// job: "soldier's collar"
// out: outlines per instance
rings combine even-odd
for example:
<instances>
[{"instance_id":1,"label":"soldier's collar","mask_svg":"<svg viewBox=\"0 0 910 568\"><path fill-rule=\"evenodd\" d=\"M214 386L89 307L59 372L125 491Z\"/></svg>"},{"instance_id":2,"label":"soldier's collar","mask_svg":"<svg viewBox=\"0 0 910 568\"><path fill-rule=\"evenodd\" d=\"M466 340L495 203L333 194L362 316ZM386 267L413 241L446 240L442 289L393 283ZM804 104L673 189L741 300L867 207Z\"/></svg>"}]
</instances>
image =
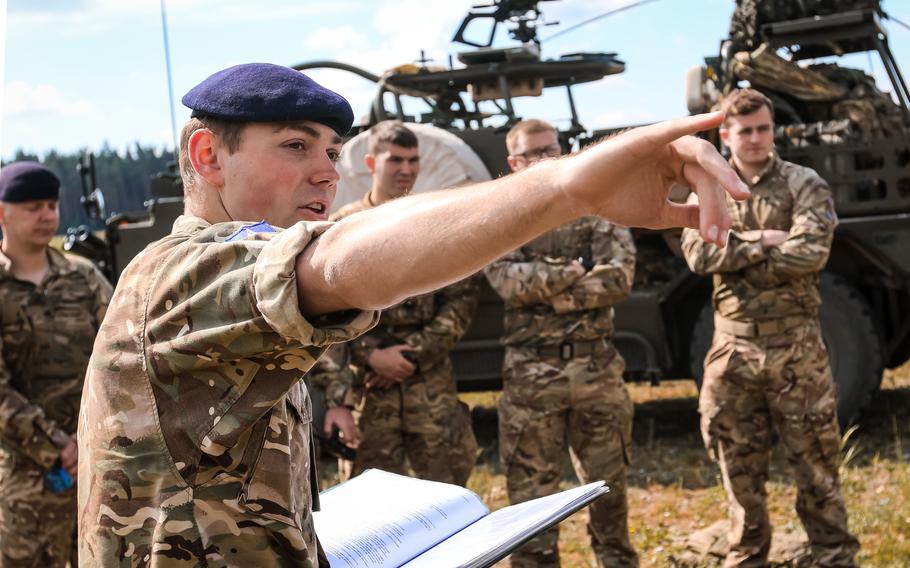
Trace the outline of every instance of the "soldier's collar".
<instances>
[{"instance_id":1,"label":"soldier's collar","mask_svg":"<svg viewBox=\"0 0 910 568\"><path fill-rule=\"evenodd\" d=\"M46 248L49 261L49 272L58 273L66 272L72 269L72 265L63 253L60 251L51 247Z\"/></svg>"},{"instance_id":2,"label":"soldier's collar","mask_svg":"<svg viewBox=\"0 0 910 568\"><path fill-rule=\"evenodd\" d=\"M172 229L172 233L184 232L189 233L195 233L211 226L211 223L200 217L189 215L180 215L174 222Z\"/></svg>"},{"instance_id":3,"label":"soldier's collar","mask_svg":"<svg viewBox=\"0 0 910 568\"><path fill-rule=\"evenodd\" d=\"M729 160L729 163L737 173L742 180L750 187L757 185L765 176L775 168L779 160L776 150L772 150L769 155L769 159L765 166L758 173L758 174L748 179L736 165L732 157L732 155Z\"/></svg>"},{"instance_id":4,"label":"soldier's collar","mask_svg":"<svg viewBox=\"0 0 910 568\"><path fill-rule=\"evenodd\" d=\"M47 254L49 262L49 272L56 273L60 273L68 271L72 268L72 264L62 252L52 247L47 247ZM12 273L12 260L0 250L0 272L8 274Z\"/></svg>"}]
</instances>

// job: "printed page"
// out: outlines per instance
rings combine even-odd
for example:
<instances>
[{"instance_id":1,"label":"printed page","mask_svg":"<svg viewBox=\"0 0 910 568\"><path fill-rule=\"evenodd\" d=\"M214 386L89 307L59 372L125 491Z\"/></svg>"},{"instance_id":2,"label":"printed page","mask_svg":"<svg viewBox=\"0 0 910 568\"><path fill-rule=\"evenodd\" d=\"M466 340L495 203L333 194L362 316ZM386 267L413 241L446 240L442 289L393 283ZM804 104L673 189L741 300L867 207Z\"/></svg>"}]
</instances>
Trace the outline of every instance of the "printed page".
<instances>
[{"instance_id":1,"label":"printed page","mask_svg":"<svg viewBox=\"0 0 910 568\"><path fill-rule=\"evenodd\" d=\"M484 516L489 512L478 496L469 490L458 486L402 476L379 470L368 470L359 476L328 490L320 495L321 511L313 513L316 531L333 568L396 568Z\"/></svg>"},{"instance_id":2,"label":"printed page","mask_svg":"<svg viewBox=\"0 0 910 568\"><path fill-rule=\"evenodd\" d=\"M495 511L406 564L403 568L474 567L490 566L529 539L565 518L572 513L608 491L602 480L552 495L508 507Z\"/></svg>"}]
</instances>

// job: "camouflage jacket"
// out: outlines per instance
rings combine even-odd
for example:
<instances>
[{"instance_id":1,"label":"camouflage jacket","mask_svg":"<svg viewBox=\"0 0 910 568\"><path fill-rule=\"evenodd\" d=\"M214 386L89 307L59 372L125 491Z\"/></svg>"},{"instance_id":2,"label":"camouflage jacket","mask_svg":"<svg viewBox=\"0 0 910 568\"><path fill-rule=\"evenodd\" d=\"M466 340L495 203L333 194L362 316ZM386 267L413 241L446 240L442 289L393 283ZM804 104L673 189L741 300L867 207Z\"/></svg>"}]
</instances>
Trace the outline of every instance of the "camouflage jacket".
<instances>
[{"instance_id":1,"label":"camouflage jacket","mask_svg":"<svg viewBox=\"0 0 910 568\"><path fill-rule=\"evenodd\" d=\"M102 274L87 260L48 248L49 269L40 286L18 279L12 274L11 260L0 252L0 352L0 451L11 450L27 457L45 470L52 466L76 429L84 376L97 330L109 303L112 289Z\"/></svg>"},{"instance_id":2,"label":"camouflage jacket","mask_svg":"<svg viewBox=\"0 0 910 568\"><path fill-rule=\"evenodd\" d=\"M727 245L724 249L704 242L696 230L683 231L682 248L688 265L696 274L713 274L713 302L716 313L725 318L742 321L758 321L792 317L816 317L821 300L818 285L818 273L827 261L837 220L829 187L813 170L781 160L774 156L764 170L752 180L744 180L750 187L751 195L746 201L736 202L728 197L727 206L734 222ZM763 252L759 236L747 235L748 230L776 229L790 232L787 240L779 246Z\"/></svg>"},{"instance_id":3,"label":"camouflage jacket","mask_svg":"<svg viewBox=\"0 0 910 568\"><path fill-rule=\"evenodd\" d=\"M590 341L613 336L613 305L630 294L635 269L635 247L629 230L599 218L587 217L550 231L489 265L484 271L492 287L505 301L503 344L529 346L556 345L564 341ZM582 257L594 264L586 273L577 261Z\"/></svg>"},{"instance_id":4,"label":"camouflage jacket","mask_svg":"<svg viewBox=\"0 0 910 568\"><path fill-rule=\"evenodd\" d=\"M310 507L318 507L311 441L311 406L301 378L329 344L348 340L376 324L376 312L344 312L310 322L299 313L294 260L309 242L329 227L330 223L299 223L286 230L251 232L238 222L211 225L199 217L178 217L170 235L148 246L126 267L100 330L88 370L79 423L79 504L80 562L84 565L141 564L147 566L313 566L317 552Z\"/></svg>"},{"instance_id":5,"label":"camouflage jacket","mask_svg":"<svg viewBox=\"0 0 910 568\"><path fill-rule=\"evenodd\" d=\"M418 369L425 372L447 357L449 352L462 337L470 324L479 299L479 277L475 275L435 292L410 298L399 304L383 310L377 327L350 345L352 363L359 376L365 372L369 355L372 350L398 344L405 343L413 347ZM367 193L360 201L348 204L332 215L332 221L374 207Z\"/></svg>"},{"instance_id":6,"label":"camouflage jacket","mask_svg":"<svg viewBox=\"0 0 910 568\"><path fill-rule=\"evenodd\" d=\"M350 351L348 343L338 343L330 346L307 374L307 384L314 389L320 389L324 394L326 408L333 408L346 404L348 394L353 382L353 371L350 365ZM322 424L317 424L316 428L321 428Z\"/></svg>"},{"instance_id":7,"label":"camouflage jacket","mask_svg":"<svg viewBox=\"0 0 910 568\"><path fill-rule=\"evenodd\" d=\"M358 201L349 203L343 206L337 211L331 214L329 218L330 221L337 221L352 214L374 207L370 195L369 191Z\"/></svg>"}]
</instances>

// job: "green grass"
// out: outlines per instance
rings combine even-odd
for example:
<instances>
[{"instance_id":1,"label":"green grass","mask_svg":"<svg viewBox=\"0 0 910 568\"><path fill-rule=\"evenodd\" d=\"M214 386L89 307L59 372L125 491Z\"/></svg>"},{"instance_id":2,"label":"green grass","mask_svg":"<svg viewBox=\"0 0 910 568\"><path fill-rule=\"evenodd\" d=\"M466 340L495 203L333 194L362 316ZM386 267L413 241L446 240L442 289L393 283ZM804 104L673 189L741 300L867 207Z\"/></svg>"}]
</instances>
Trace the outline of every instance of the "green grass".
<instances>
[{"instance_id":1,"label":"green grass","mask_svg":"<svg viewBox=\"0 0 910 568\"><path fill-rule=\"evenodd\" d=\"M697 394L692 381L671 381L658 386L637 383L629 386L636 408L633 448L633 462L629 472L630 528L643 567L671 566L673 555L681 553L686 536L726 517L726 496L720 484L718 467L707 459L698 431ZM850 517L850 527L863 546L858 561L862 567L910 567L910 389L910 365L888 373L865 418L846 443L845 454L853 453L842 468L842 485ZM470 393L461 396L474 410L476 433L484 450L468 484L493 510L508 504L504 480L496 454L495 409L498 393ZM802 529L794 511L795 491L787 464L778 448L772 456L769 509L776 535L801 534ZM586 513L582 511L561 523L560 543L563 567L594 567L585 527ZM567 461L562 485L567 488L577 483Z\"/></svg>"}]
</instances>

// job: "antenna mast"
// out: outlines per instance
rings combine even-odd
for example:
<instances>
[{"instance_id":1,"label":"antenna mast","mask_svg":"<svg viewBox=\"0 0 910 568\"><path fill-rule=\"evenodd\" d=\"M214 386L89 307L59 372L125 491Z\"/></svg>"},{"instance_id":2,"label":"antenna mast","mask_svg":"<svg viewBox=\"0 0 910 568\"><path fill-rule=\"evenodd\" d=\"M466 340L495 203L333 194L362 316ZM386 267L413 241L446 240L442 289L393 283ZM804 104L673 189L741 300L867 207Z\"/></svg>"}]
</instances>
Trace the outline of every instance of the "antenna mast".
<instances>
[{"instance_id":1,"label":"antenna mast","mask_svg":"<svg viewBox=\"0 0 910 568\"><path fill-rule=\"evenodd\" d=\"M172 75L168 36L168 31L165 4L165 0L160 0L160 8L162 23L163 39L168 90L168 97L170 112L172 135L172 140L175 156L178 150L177 141L176 119L174 107L173 94Z\"/></svg>"}]
</instances>

